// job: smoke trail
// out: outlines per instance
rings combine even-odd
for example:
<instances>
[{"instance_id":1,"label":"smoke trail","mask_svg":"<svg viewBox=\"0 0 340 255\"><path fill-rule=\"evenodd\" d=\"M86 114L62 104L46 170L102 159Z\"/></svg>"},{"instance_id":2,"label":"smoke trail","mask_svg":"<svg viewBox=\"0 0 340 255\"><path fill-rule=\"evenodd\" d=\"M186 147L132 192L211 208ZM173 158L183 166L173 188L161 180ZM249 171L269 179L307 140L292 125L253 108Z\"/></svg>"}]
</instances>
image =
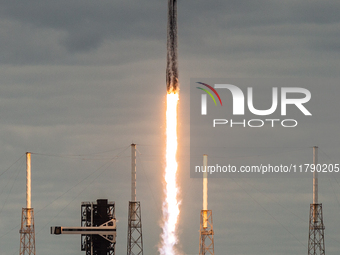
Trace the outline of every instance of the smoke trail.
<instances>
[{"instance_id":1,"label":"smoke trail","mask_svg":"<svg viewBox=\"0 0 340 255\"><path fill-rule=\"evenodd\" d=\"M174 92L178 92L179 86L178 81L178 77L177 54L177 0L168 0L168 13L167 36L167 59L166 76L167 92L169 93Z\"/></svg>"}]
</instances>

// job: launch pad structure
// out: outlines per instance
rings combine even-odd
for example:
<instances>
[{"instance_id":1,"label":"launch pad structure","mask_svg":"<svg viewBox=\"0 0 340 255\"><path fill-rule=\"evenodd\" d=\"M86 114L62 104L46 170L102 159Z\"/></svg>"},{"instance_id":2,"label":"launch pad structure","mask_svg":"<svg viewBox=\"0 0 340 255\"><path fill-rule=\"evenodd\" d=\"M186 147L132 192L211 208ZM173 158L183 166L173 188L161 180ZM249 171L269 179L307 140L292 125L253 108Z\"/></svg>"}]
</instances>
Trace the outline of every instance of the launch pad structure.
<instances>
[{"instance_id":1,"label":"launch pad structure","mask_svg":"<svg viewBox=\"0 0 340 255\"><path fill-rule=\"evenodd\" d=\"M34 215L34 211L31 205L31 153L27 152L26 155L26 208L22 208L21 227L20 232L19 230L20 236L20 255L36 255L35 242L35 236Z\"/></svg>"},{"instance_id":2,"label":"launch pad structure","mask_svg":"<svg viewBox=\"0 0 340 255\"><path fill-rule=\"evenodd\" d=\"M89 202L83 202L81 205L81 227L63 227L59 226L51 227L51 234L59 235L62 234L81 234L81 250L85 251L86 255L115 255L116 233L116 227L115 206L115 202L110 202L106 199L98 199L97 203ZM129 201L128 222L128 231L127 254L130 255L143 255L143 241L142 232L141 209L140 201L136 201L136 144L131 144L131 201Z\"/></svg>"},{"instance_id":3,"label":"launch pad structure","mask_svg":"<svg viewBox=\"0 0 340 255\"><path fill-rule=\"evenodd\" d=\"M313 149L313 162L314 166L313 179L313 204L310 204L309 225L309 230L308 251L308 255L324 255L325 253L324 228L325 229L323 221L322 204L318 202L318 174L317 170L318 160L318 147L314 146Z\"/></svg>"},{"instance_id":4,"label":"launch pad structure","mask_svg":"<svg viewBox=\"0 0 340 255\"><path fill-rule=\"evenodd\" d=\"M214 234L213 227L212 210L208 210L208 184L207 167L207 163L208 157L205 153L203 156L203 210L201 210L200 217L200 232L199 251L199 255L214 255Z\"/></svg>"},{"instance_id":5,"label":"launch pad structure","mask_svg":"<svg viewBox=\"0 0 340 255\"><path fill-rule=\"evenodd\" d=\"M86 252L86 255L115 255L116 233L115 202L110 202L106 199L97 199L97 203L91 202L83 202L81 206L81 227L63 227L59 226L51 227L51 234L59 235L62 234L81 234L81 250Z\"/></svg>"},{"instance_id":6,"label":"launch pad structure","mask_svg":"<svg viewBox=\"0 0 340 255\"><path fill-rule=\"evenodd\" d=\"M81 234L81 250L86 252L86 255L102 255L115 255L116 232L115 209L115 202L109 202L105 199L98 199L96 204L92 202L83 202L81 206L81 226L86 228L91 227L103 227L104 231L106 227L110 227L110 226L114 228L114 233L104 234L100 235L86 234Z\"/></svg>"}]
</instances>

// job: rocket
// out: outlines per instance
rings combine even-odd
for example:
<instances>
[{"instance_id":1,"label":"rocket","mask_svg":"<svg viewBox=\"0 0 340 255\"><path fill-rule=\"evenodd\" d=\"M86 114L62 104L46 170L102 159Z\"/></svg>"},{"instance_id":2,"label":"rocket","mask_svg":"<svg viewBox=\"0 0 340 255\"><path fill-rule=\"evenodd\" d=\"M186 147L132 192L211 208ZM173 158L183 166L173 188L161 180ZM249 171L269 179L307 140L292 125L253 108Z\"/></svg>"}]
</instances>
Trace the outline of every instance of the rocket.
<instances>
[{"instance_id":1,"label":"rocket","mask_svg":"<svg viewBox=\"0 0 340 255\"><path fill-rule=\"evenodd\" d=\"M168 0L168 12L167 35L167 55L166 78L167 93L177 93L179 88L178 76L177 55L177 0Z\"/></svg>"}]
</instances>

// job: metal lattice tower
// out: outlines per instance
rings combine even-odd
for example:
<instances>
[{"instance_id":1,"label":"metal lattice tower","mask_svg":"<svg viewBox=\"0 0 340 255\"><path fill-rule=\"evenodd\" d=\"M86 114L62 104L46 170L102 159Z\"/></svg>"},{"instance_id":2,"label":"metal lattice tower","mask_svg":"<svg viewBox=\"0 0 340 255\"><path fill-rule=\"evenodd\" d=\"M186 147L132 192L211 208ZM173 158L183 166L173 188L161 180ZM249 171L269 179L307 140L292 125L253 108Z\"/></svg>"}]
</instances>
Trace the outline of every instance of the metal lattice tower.
<instances>
[{"instance_id":1,"label":"metal lattice tower","mask_svg":"<svg viewBox=\"0 0 340 255\"><path fill-rule=\"evenodd\" d=\"M128 225L127 248L127 255L143 255L143 243L142 231L141 208L140 201L136 201L136 144L131 144L131 200L129 203Z\"/></svg>"},{"instance_id":2,"label":"metal lattice tower","mask_svg":"<svg viewBox=\"0 0 340 255\"><path fill-rule=\"evenodd\" d=\"M325 228L323 222L322 208L322 204L312 204L310 205L309 226L309 236L308 251L308 255L324 255L325 253L324 231Z\"/></svg>"},{"instance_id":3,"label":"metal lattice tower","mask_svg":"<svg viewBox=\"0 0 340 255\"><path fill-rule=\"evenodd\" d=\"M205 255L207 254L214 255L214 233L213 228L212 211L207 209L208 207L208 189L207 166L207 156L205 153L203 156L203 210L201 210L200 217L200 234L199 251L199 255Z\"/></svg>"},{"instance_id":4,"label":"metal lattice tower","mask_svg":"<svg viewBox=\"0 0 340 255\"><path fill-rule=\"evenodd\" d=\"M127 254L130 255L142 255L143 253L143 245L142 232L141 211L140 202L131 202L130 200L129 204L129 208L128 229L128 239Z\"/></svg>"},{"instance_id":5,"label":"metal lattice tower","mask_svg":"<svg viewBox=\"0 0 340 255\"><path fill-rule=\"evenodd\" d=\"M20 255L34 255L36 254L35 247L35 238L34 217L34 212L32 208L22 208L22 214L20 234Z\"/></svg>"},{"instance_id":6,"label":"metal lattice tower","mask_svg":"<svg viewBox=\"0 0 340 255\"><path fill-rule=\"evenodd\" d=\"M204 255L209 254L214 255L214 233L213 228L212 211L210 210L201 210L200 221L200 238L199 251L199 255ZM207 227L203 227L205 223Z\"/></svg>"},{"instance_id":7,"label":"metal lattice tower","mask_svg":"<svg viewBox=\"0 0 340 255\"><path fill-rule=\"evenodd\" d=\"M313 162L315 170L313 174L313 204L310 204L309 227L308 255L325 255L324 229L325 229L323 222L322 208L322 204L318 202L318 174L316 170L317 168L317 151L318 147L314 146L313 149Z\"/></svg>"},{"instance_id":8,"label":"metal lattice tower","mask_svg":"<svg viewBox=\"0 0 340 255\"><path fill-rule=\"evenodd\" d=\"M31 153L27 152L26 155L26 208L22 208L21 228L19 232L20 234L20 255L36 255L35 244L35 238L34 215L34 211L31 207Z\"/></svg>"}]
</instances>

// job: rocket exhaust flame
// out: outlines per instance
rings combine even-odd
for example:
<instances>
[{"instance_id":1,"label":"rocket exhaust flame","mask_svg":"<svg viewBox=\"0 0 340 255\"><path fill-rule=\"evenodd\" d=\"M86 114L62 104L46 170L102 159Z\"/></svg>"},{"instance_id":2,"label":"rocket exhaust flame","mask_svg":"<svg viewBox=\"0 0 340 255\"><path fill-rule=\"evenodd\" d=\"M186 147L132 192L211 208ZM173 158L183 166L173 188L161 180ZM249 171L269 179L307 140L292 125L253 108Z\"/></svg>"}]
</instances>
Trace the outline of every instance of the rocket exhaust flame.
<instances>
[{"instance_id":1,"label":"rocket exhaust flame","mask_svg":"<svg viewBox=\"0 0 340 255\"><path fill-rule=\"evenodd\" d=\"M165 191L165 200L163 204L163 217L164 221L162 237L162 246L159 250L161 255L170 255L175 254L174 246L177 244L176 227L179 214L179 203L177 199L178 189L176 182L177 167L178 165L176 160L177 144L177 106L179 97L177 93L171 93L167 94L166 129L166 159L165 180L166 184Z\"/></svg>"},{"instance_id":2,"label":"rocket exhaust flame","mask_svg":"<svg viewBox=\"0 0 340 255\"><path fill-rule=\"evenodd\" d=\"M176 160L177 146L177 112L179 96L178 68L177 65L177 0L168 0L168 16L167 39L167 59L166 76L167 98L166 121L166 157L165 180L165 200L163 204L163 222L161 238L161 246L159 249L160 255L172 255L176 254L175 247L178 241L176 233L178 217L180 212L179 209L179 202L177 198L178 192L178 187L176 182L176 178L178 165Z\"/></svg>"}]
</instances>

